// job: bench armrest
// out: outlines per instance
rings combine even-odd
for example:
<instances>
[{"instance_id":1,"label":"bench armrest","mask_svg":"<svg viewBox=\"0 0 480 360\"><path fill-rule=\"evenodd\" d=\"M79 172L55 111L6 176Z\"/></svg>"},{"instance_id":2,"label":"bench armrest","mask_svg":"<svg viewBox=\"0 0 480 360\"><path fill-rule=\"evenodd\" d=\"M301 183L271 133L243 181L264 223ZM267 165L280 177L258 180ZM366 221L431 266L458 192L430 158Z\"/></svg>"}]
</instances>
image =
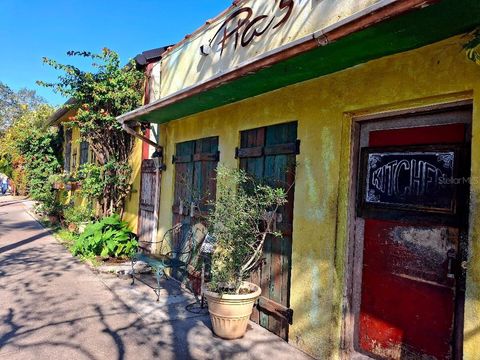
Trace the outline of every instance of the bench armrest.
<instances>
[{"instance_id":1,"label":"bench armrest","mask_svg":"<svg viewBox=\"0 0 480 360\"><path fill-rule=\"evenodd\" d=\"M142 245L137 245L137 251L140 249L145 251L149 251L151 249L141 246Z\"/></svg>"},{"instance_id":2,"label":"bench armrest","mask_svg":"<svg viewBox=\"0 0 480 360\"><path fill-rule=\"evenodd\" d=\"M186 251L177 251L173 250L163 255L170 258L174 258L179 256L180 255L184 255L189 254L193 251L190 250Z\"/></svg>"}]
</instances>

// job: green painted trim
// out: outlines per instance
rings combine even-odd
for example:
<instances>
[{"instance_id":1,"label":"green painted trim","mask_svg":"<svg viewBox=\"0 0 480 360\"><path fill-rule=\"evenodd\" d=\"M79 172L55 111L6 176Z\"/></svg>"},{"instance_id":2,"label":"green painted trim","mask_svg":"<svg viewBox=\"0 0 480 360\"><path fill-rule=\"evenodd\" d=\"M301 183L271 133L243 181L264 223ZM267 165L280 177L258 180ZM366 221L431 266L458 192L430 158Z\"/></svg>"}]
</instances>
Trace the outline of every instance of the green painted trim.
<instances>
[{"instance_id":1,"label":"green painted trim","mask_svg":"<svg viewBox=\"0 0 480 360\"><path fill-rule=\"evenodd\" d=\"M358 32L326 46L320 47L244 77L173 104L140 117L139 121L158 123L163 123L214 108L232 103L300 82L329 74L375 59L421 47L471 30L480 24L480 0L444 0L421 10L417 10Z\"/></svg>"}]
</instances>

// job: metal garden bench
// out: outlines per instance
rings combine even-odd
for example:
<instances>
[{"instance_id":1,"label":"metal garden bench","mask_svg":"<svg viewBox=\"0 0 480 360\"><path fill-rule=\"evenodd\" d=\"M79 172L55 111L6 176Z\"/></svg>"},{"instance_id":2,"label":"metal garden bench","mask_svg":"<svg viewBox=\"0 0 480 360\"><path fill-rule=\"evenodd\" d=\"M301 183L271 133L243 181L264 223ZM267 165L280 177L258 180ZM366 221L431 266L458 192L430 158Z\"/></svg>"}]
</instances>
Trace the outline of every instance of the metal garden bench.
<instances>
[{"instance_id":1,"label":"metal garden bench","mask_svg":"<svg viewBox=\"0 0 480 360\"><path fill-rule=\"evenodd\" d=\"M149 242L145 241L140 242L137 253L132 257L131 262L132 269L131 274L132 281L131 286L137 280L151 288L157 296L157 301L159 301L161 287L160 282L162 277L167 279L171 276L180 276L185 283L186 287L193 293L189 280L189 267L196 267L195 261L198 260L197 252L200 249L201 241L197 241L197 233L198 229L193 227L189 224L177 224L167 231L160 241L153 241ZM149 265L156 278L156 286L151 285L136 273L134 265L140 261ZM158 255L149 253L150 249L144 245L148 245L159 244ZM167 275L166 271L168 268L171 274Z\"/></svg>"}]
</instances>

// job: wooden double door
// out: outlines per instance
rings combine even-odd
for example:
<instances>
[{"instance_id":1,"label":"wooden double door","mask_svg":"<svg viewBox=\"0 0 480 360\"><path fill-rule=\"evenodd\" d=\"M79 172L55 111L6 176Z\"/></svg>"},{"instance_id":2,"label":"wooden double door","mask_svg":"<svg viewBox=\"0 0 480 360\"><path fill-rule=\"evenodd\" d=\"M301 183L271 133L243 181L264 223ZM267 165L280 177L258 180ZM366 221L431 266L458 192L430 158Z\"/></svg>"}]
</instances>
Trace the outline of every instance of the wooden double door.
<instances>
[{"instance_id":1,"label":"wooden double door","mask_svg":"<svg viewBox=\"0 0 480 360\"><path fill-rule=\"evenodd\" d=\"M215 171L219 160L218 141L218 137L210 137L191 141L183 142L176 144L176 151L172 161L175 165L175 182L174 203L172 208L173 216L173 224L179 223L193 225L197 222L201 222L209 207L209 203L215 199L216 191L216 175Z\"/></svg>"},{"instance_id":2,"label":"wooden double door","mask_svg":"<svg viewBox=\"0 0 480 360\"><path fill-rule=\"evenodd\" d=\"M251 277L251 281L261 286L262 293L252 315L251 320L286 340L288 339L288 327L293 321L293 311L290 307L290 292L293 218L294 188L296 156L299 152L299 142L297 138L297 122L293 122L254 129L241 132L240 146L235 153L240 160L240 167L258 180L263 181L274 187L281 187L287 190L287 204L278 210L276 221L276 226L283 236L279 238L269 237L265 243L264 252L264 261Z\"/></svg>"},{"instance_id":3,"label":"wooden double door","mask_svg":"<svg viewBox=\"0 0 480 360\"><path fill-rule=\"evenodd\" d=\"M192 228L201 229L205 216L209 210L211 202L215 200L216 192L216 169L219 159L220 154L218 150L218 137L209 137L200 139L178 143L176 145L175 154L172 160L175 167L175 178L174 203L172 207L173 225L183 224L179 232L175 232L173 240L175 247L182 248L188 240L189 235L188 233ZM201 289L201 275L198 270L190 269L189 274L190 282L195 292L200 293ZM193 234L198 241L203 235L202 234ZM174 274L180 281L182 274Z\"/></svg>"},{"instance_id":4,"label":"wooden double door","mask_svg":"<svg viewBox=\"0 0 480 360\"><path fill-rule=\"evenodd\" d=\"M297 139L297 123L293 122L243 131L240 135L240 146L236 151L240 167L256 179L277 187L282 187L288 191L288 204L278 211L276 224L277 228L284 235L280 238L270 238L266 241L264 251L265 258L261 265L251 277L251 281L261 286L262 294L253 312L252 320L284 339L288 339L288 326L293 320L293 312L290 308L290 287L294 187L296 155L300 151ZM180 223L194 225L203 222L203 216L208 210L208 202L215 199L216 182L215 170L219 161L218 137L210 137L176 144L176 150L173 160L175 167L175 191L173 209L173 224Z\"/></svg>"},{"instance_id":5,"label":"wooden double door","mask_svg":"<svg viewBox=\"0 0 480 360\"><path fill-rule=\"evenodd\" d=\"M416 124L405 127L381 129L381 122L362 128L363 146L360 162L357 207L357 237L363 240L363 254L356 253L357 260L362 257L360 301L357 319L356 351L381 359L460 359L462 355L463 312L465 272L461 265L466 256L467 221L468 217L469 133L470 109L461 109L404 119L405 124Z\"/></svg>"}]
</instances>

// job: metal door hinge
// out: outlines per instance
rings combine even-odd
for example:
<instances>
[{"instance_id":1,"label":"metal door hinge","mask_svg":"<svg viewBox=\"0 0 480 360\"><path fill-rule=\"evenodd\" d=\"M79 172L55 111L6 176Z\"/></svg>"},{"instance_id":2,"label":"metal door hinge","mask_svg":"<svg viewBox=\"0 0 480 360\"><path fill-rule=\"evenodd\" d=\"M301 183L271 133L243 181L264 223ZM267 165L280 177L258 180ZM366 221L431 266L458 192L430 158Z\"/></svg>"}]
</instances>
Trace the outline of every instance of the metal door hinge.
<instances>
[{"instance_id":1,"label":"metal door hinge","mask_svg":"<svg viewBox=\"0 0 480 360\"><path fill-rule=\"evenodd\" d=\"M291 326L293 323L293 310L289 308L284 310L282 309L276 309L277 314L278 313L287 320L287 321Z\"/></svg>"}]
</instances>

